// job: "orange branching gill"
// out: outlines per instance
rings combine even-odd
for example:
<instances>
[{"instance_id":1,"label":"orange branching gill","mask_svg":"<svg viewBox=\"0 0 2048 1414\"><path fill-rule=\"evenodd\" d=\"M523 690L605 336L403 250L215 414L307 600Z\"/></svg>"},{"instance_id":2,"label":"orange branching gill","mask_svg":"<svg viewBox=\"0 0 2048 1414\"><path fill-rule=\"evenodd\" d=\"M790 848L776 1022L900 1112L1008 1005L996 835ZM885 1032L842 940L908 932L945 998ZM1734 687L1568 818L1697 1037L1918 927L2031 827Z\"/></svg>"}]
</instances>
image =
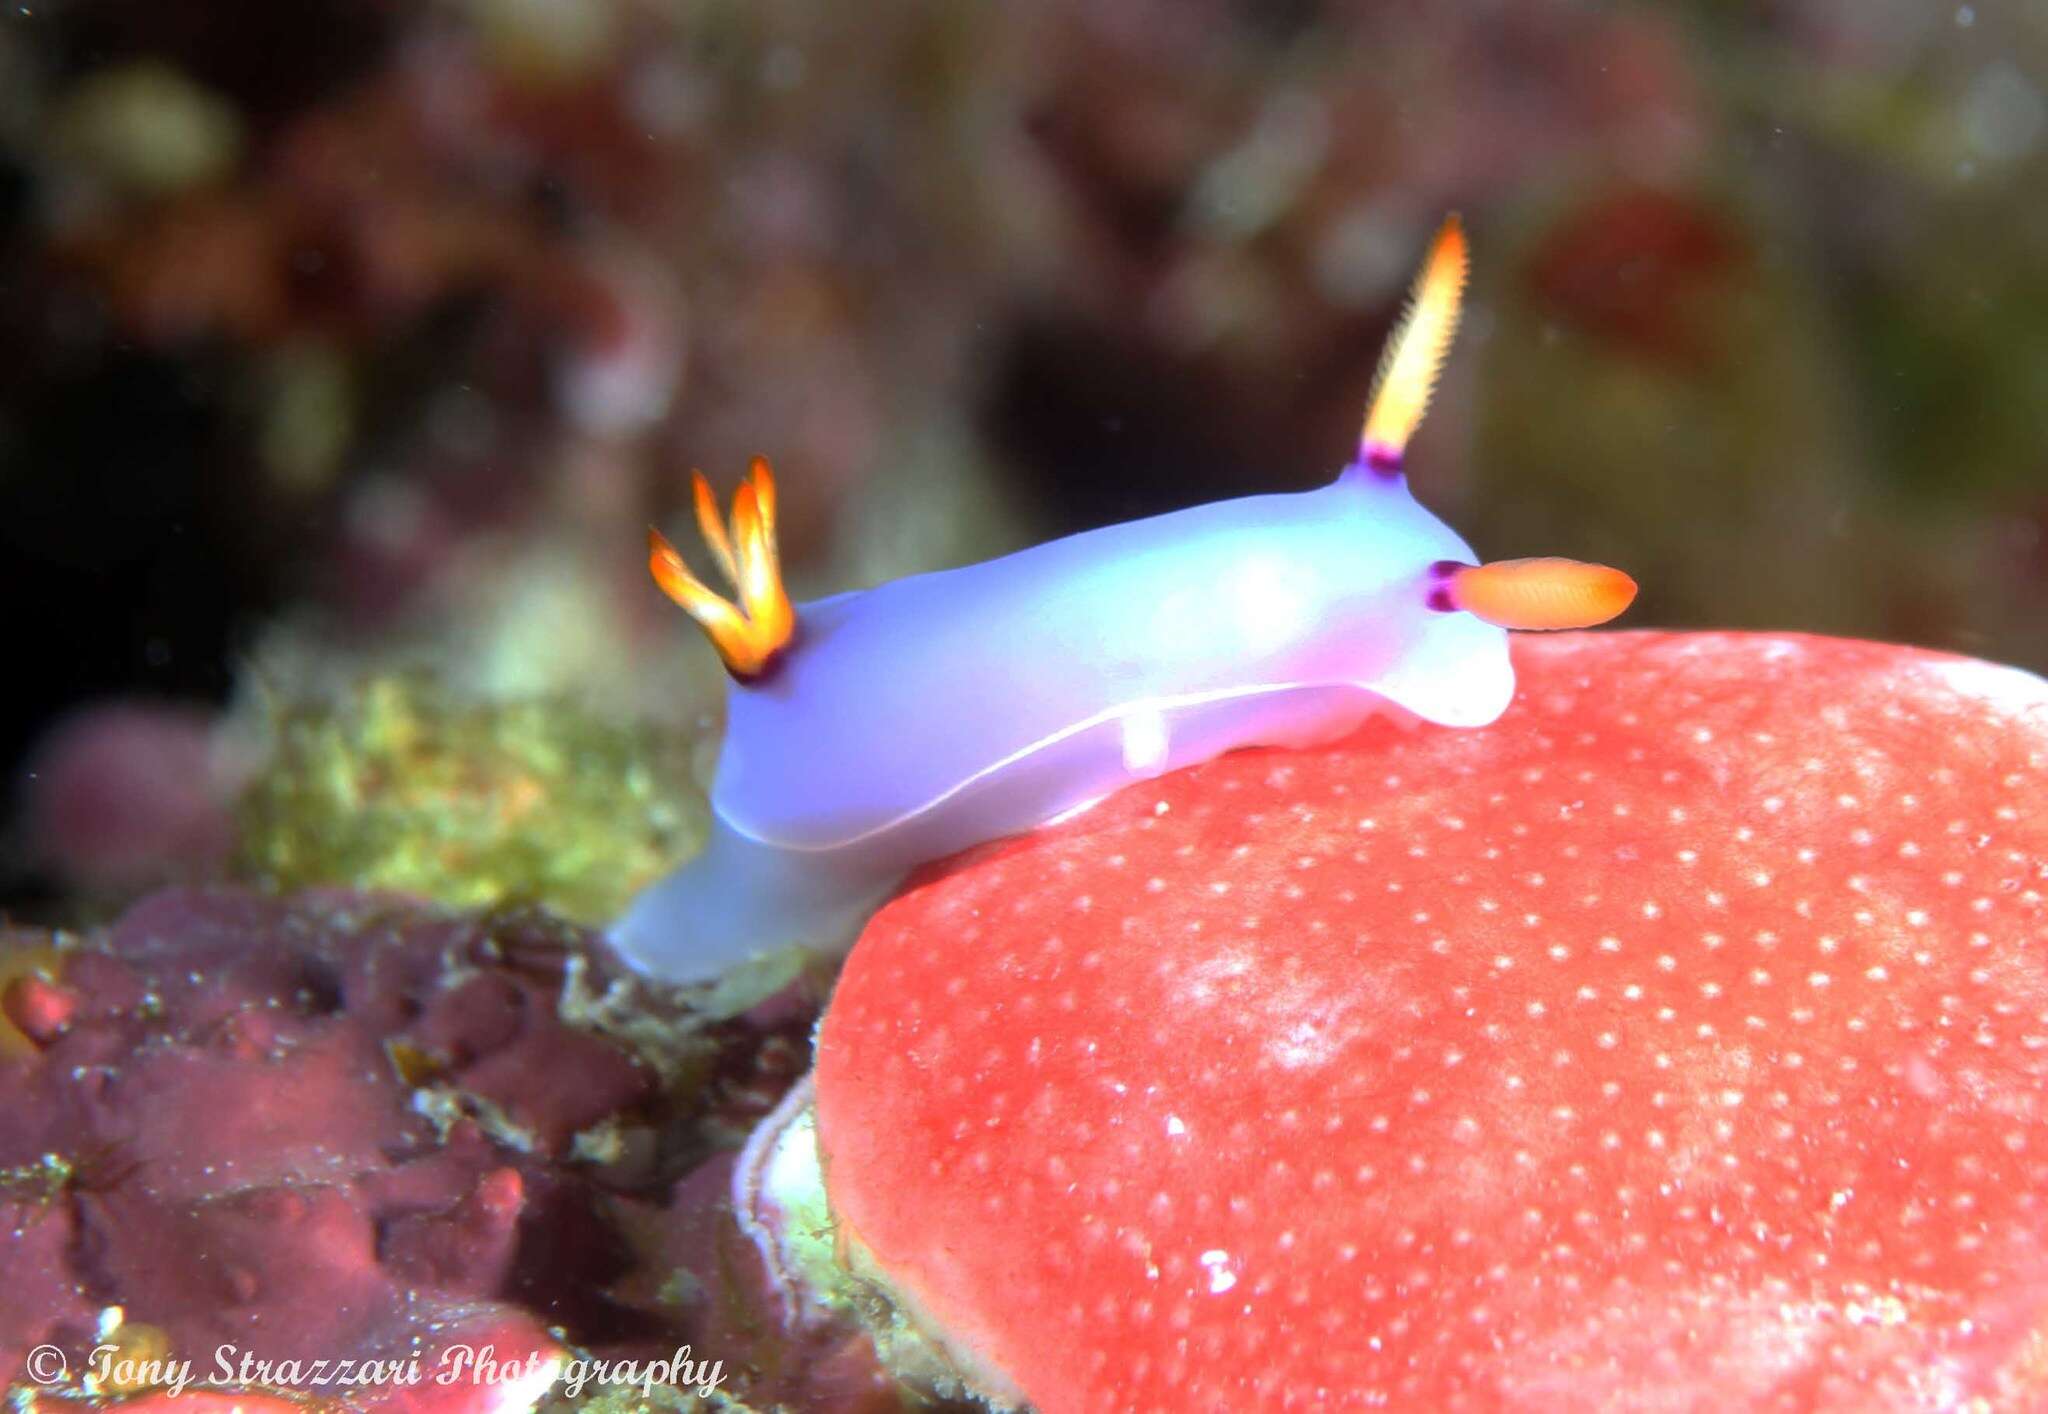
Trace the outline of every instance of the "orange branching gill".
<instances>
[{"instance_id":1,"label":"orange branching gill","mask_svg":"<svg viewBox=\"0 0 2048 1414\"><path fill-rule=\"evenodd\" d=\"M701 534L737 599L727 599L709 588L690 571L675 548L658 530L649 529L650 571L660 588L699 623L731 674L744 680L760 676L795 635L795 613L782 580L775 533L776 497L772 468L764 458L756 457L733 500L730 530L721 522L713 493L700 471L693 476L696 512Z\"/></svg>"}]
</instances>

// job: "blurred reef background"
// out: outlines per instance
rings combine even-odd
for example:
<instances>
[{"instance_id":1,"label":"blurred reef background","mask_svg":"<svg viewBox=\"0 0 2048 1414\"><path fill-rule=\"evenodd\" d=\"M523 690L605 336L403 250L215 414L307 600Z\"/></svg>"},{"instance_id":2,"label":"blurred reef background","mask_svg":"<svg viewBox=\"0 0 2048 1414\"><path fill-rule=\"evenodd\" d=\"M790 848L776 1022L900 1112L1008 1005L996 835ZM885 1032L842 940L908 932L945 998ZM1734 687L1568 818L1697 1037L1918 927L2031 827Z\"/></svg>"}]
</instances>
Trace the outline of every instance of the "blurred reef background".
<instances>
[{"instance_id":1,"label":"blurred reef background","mask_svg":"<svg viewBox=\"0 0 2048 1414\"><path fill-rule=\"evenodd\" d=\"M1797 0L1621 6L1534 0L1452 5L1163 0L857 6L681 0L318 0L278 7L191 0L18 0L0 21L0 565L10 612L4 747L13 792L0 898L17 917L64 922L167 878L217 875L411 888L463 906L535 898L593 922L696 839L716 662L644 576L644 526L679 523L694 465L728 488L755 452L775 461L795 586L810 595L994 554L1044 536L1223 496L1316 485L1347 456L1382 339L1430 229L1455 208L1475 233L1473 310L1411 464L1419 495L1491 557L1558 552L1627 566L1645 588L1630 623L1791 627L1905 640L2048 669L2048 10L2019 1Z\"/></svg>"},{"instance_id":2,"label":"blurred reef background","mask_svg":"<svg viewBox=\"0 0 2048 1414\"><path fill-rule=\"evenodd\" d=\"M0 716L0 1070L0 1193L17 1219L0 1237L0 1383L35 1341L204 1350L227 1335L321 1356L484 1337L505 1348L651 1356L686 1340L731 1362L733 1388L707 1408L917 1409L847 1316L790 1334L733 1218L734 1151L804 1071L827 970L737 978L685 997L623 977L590 930L702 840L723 676L710 649L646 578L646 526L685 530L693 466L727 491L756 453L777 467L786 563L800 599L995 554L1051 535L1230 495L1316 486L1349 456L1382 342L1430 231L1456 209L1474 236L1475 287L1446 381L1409 459L1417 494L1491 558L1560 553L1624 566L1644 587L1627 624L1794 628L1907 641L2048 670L2048 9L2026 0L1742 0L1629 6L1568 0L1050 0L1028 5L681 0L10 0L0 12L0 571L10 655ZM582 1407L649 1408L628 1389Z\"/></svg>"}]
</instances>

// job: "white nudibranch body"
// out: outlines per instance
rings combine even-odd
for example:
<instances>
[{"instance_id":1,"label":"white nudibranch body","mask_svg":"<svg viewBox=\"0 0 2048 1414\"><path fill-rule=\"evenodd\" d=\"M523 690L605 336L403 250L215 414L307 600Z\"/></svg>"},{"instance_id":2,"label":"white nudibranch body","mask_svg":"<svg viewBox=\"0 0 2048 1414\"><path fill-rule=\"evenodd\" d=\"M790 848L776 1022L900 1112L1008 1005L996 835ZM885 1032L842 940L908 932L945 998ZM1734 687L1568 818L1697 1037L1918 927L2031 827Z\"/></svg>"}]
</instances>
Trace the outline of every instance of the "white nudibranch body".
<instances>
[{"instance_id":1,"label":"white nudibranch body","mask_svg":"<svg viewBox=\"0 0 2048 1414\"><path fill-rule=\"evenodd\" d=\"M1386 361L1358 460L1315 492L1245 497L1086 532L973 566L914 577L790 608L773 573L773 478L759 461L737 500L728 538L700 481L699 514L714 553L741 594L742 613L702 588L656 536L655 575L703 624L735 672L705 851L639 896L611 932L614 945L644 972L679 982L708 980L735 964L790 947L838 949L915 866L1071 813L1129 783L1252 745L1302 746L1341 735L1387 704L1442 727L1481 727L1504 712L1514 688L1505 635L1518 603L1555 628L1560 598L1586 623L1588 594L1612 617L1634 588L1619 572L1554 560L1477 567L1468 545L1410 495L1399 462L1454 324L1464 245L1454 221L1445 225Z\"/></svg>"}]
</instances>

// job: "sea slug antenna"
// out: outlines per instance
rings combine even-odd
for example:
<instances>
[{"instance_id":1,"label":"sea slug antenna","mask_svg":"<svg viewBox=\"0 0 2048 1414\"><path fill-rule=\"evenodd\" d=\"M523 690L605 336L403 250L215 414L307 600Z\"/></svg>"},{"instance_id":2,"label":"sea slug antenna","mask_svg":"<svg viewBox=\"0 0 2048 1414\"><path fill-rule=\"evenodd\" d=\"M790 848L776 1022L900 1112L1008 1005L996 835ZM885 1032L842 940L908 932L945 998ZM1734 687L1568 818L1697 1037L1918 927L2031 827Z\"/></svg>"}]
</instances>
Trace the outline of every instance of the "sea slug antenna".
<instances>
[{"instance_id":1,"label":"sea slug antenna","mask_svg":"<svg viewBox=\"0 0 2048 1414\"><path fill-rule=\"evenodd\" d=\"M1390 337L1375 381L1361 435L1359 462L1384 476L1400 473L1406 445L1425 414L1439 372L1457 328L1469 260L1467 243L1459 217L1452 213L1439 227L1402 315Z\"/></svg>"},{"instance_id":2,"label":"sea slug antenna","mask_svg":"<svg viewBox=\"0 0 2048 1414\"><path fill-rule=\"evenodd\" d=\"M1430 607L1443 611L1464 610L1497 627L1520 630L1554 630L1592 627L1618 617L1634 600L1638 588L1633 578L1617 568L1560 558L1544 557L1490 562L1476 566L1446 561L1432 567L1439 584L1430 596Z\"/></svg>"}]
</instances>

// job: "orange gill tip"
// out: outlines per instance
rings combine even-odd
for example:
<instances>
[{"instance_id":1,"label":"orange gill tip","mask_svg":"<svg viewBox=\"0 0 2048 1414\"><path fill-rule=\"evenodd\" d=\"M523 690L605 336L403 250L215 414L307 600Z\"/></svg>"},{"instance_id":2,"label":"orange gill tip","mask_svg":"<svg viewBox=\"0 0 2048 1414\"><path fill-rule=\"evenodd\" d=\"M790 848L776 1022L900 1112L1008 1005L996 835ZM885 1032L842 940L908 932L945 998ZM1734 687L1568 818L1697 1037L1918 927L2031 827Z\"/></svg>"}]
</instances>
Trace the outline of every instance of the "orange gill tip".
<instances>
[{"instance_id":1,"label":"orange gill tip","mask_svg":"<svg viewBox=\"0 0 2048 1414\"><path fill-rule=\"evenodd\" d=\"M719 596L691 572L674 546L656 529L649 530L649 569L661 590L698 622L731 674L745 680L762 674L795 634L795 613L782 580L774 531L775 494L772 470L763 458L755 458L749 473L734 496L729 527L719 517L716 501L701 473L694 475L693 487L699 530L735 593L736 601Z\"/></svg>"},{"instance_id":2,"label":"orange gill tip","mask_svg":"<svg viewBox=\"0 0 2048 1414\"><path fill-rule=\"evenodd\" d=\"M751 461L749 479L754 488L759 518L771 555L776 551L775 533L776 489L771 465L764 457L756 456Z\"/></svg>"},{"instance_id":3,"label":"orange gill tip","mask_svg":"<svg viewBox=\"0 0 2048 1414\"><path fill-rule=\"evenodd\" d=\"M1491 562L1477 567L1444 561L1433 568L1439 582L1429 598L1432 608L1464 610L1497 627L1522 630L1558 630L1591 627L1608 621L1623 613L1637 595L1637 585L1631 577L1616 568L1559 558L1531 558Z\"/></svg>"},{"instance_id":4,"label":"orange gill tip","mask_svg":"<svg viewBox=\"0 0 2048 1414\"><path fill-rule=\"evenodd\" d=\"M700 470L692 470L694 508L701 536L712 553L727 583L737 590L739 583L739 569L727 531L721 519L716 500L708 481Z\"/></svg>"},{"instance_id":5,"label":"orange gill tip","mask_svg":"<svg viewBox=\"0 0 2048 1414\"><path fill-rule=\"evenodd\" d=\"M1407 443L1425 414L1439 372L1456 331L1469 262L1467 243L1458 214L1452 213L1440 225L1410 293L1408 304L1389 338L1375 381L1360 440L1360 459L1385 475L1399 472Z\"/></svg>"}]
</instances>

